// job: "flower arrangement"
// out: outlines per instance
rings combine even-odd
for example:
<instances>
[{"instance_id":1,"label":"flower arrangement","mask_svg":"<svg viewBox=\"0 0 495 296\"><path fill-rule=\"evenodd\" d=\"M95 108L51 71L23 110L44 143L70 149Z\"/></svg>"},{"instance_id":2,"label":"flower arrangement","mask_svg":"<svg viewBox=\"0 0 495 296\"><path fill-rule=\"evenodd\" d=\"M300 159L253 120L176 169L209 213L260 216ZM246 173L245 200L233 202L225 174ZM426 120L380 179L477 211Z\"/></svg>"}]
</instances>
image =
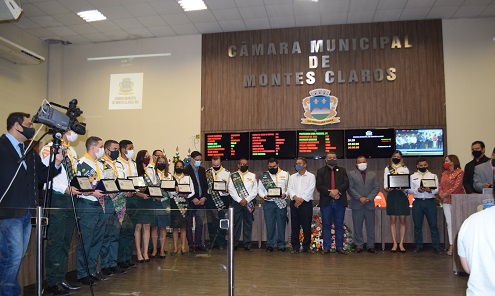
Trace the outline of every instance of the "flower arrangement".
<instances>
[{"instance_id":1,"label":"flower arrangement","mask_svg":"<svg viewBox=\"0 0 495 296\"><path fill-rule=\"evenodd\" d=\"M311 227L311 231L310 250L313 252L317 252L322 251L323 247L322 226L321 217L318 215L313 215L312 220ZM344 223L343 249L348 252L352 252L354 244L352 237L352 233L350 229ZM332 225L331 233L332 239L330 252L336 252L336 242L335 227L333 223ZM304 238L304 234L302 228L300 230L299 239L302 244Z\"/></svg>"}]
</instances>

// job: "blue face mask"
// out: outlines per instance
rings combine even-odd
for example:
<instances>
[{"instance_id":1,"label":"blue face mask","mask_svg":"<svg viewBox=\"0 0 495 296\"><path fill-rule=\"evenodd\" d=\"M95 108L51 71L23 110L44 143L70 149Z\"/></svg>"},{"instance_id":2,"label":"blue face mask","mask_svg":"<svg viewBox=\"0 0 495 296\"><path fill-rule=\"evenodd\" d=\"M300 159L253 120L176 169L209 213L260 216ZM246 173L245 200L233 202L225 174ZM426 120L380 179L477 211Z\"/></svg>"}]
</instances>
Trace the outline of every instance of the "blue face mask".
<instances>
[{"instance_id":1,"label":"blue face mask","mask_svg":"<svg viewBox=\"0 0 495 296\"><path fill-rule=\"evenodd\" d=\"M196 160L194 163L195 166L198 167L201 165L201 161L200 160Z\"/></svg>"},{"instance_id":2,"label":"blue face mask","mask_svg":"<svg viewBox=\"0 0 495 296\"><path fill-rule=\"evenodd\" d=\"M303 165L296 165L295 168L297 172L299 172L304 168Z\"/></svg>"}]
</instances>

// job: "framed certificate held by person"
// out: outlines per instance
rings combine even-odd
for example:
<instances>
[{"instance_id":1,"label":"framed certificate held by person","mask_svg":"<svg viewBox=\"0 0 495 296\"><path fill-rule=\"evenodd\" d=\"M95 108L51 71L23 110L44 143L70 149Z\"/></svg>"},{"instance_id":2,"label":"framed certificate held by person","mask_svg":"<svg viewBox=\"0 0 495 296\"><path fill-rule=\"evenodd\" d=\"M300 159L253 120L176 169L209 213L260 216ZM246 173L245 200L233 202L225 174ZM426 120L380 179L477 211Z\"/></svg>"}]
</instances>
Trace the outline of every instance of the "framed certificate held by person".
<instances>
[{"instance_id":1,"label":"framed certificate held by person","mask_svg":"<svg viewBox=\"0 0 495 296\"><path fill-rule=\"evenodd\" d=\"M176 191L176 181L174 180L161 180L160 188L164 190L164 191L168 191L168 192L172 191Z\"/></svg>"},{"instance_id":2,"label":"framed certificate held by person","mask_svg":"<svg viewBox=\"0 0 495 296\"><path fill-rule=\"evenodd\" d=\"M282 195L282 189L279 187L275 187L271 188L268 188L267 193L268 197L281 197Z\"/></svg>"},{"instance_id":3,"label":"framed certificate held by person","mask_svg":"<svg viewBox=\"0 0 495 296\"><path fill-rule=\"evenodd\" d=\"M134 192L135 190L134 185L132 180L128 179L122 179L120 178L115 181L115 182L120 191L125 192Z\"/></svg>"},{"instance_id":4,"label":"framed certificate held by person","mask_svg":"<svg viewBox=\"0 0 495 296\"><path fill-rule=\"evenodd\" d=\"M89 192L94 191L94 190L90 181L89 182L89 177L85 176L74 176L72 180L71 181L70 185L77 188L79 192Z\"/></svg>"},{"instance_id":5,"label":"framed certificate held by person","mask_svg":"<svg viewBox=\"0 0 495 296\"><path fill-rule=\"evenodd\" d=\"M390 174L387 176L388 184L388 188L393 189L409 189L410 187L410 174Z\"/></svg>"},{"instance_id":6,"label":"framed certificate held by person","mask_svg":"<svg viewBox=\"0 0 495 296\"><path fill-rule=\"evenodd\" d=\"M129 176L128 179L132 180L133 183L135 188L147 187L146 186L146 184L144 180L143 176Z\"/></svg>"},{"instance_id":7,"label":"framed certificate held by person","mask_svg":"<svg viewBox=\"0 0 495 296\"><path fill-rule=\"evenodd\" d=\"M162 197L162 191L160 187L158 186L148 186L147 189L147 193L152 197Z\"/></svg>"},{"instance_id":8,"label":"framed certificate held by person","mask_svg":"<svg viewBox=\"0 0 495 296\"><path fill-rule=\"evenodd\" d=\"M184 194L190 194L191 192L190 184L178 184L179 189L179 193Z\"/></svg>"},{"instance_id":9,"label":"framed certificate held by person","mask_svg":"<svg viewBox=\"0 0 495 296\"><path fill-rule=\"evenodd\" d=\"M96 187L96 189L100 190L104 193L118 193L119 191L119 190L116 184L115 180L111 179L103 179L99 181Z\"/></svg>"},{"instance_id":10,"label":"framed certificate held by person","mask_svg":"<svg viewBox=\"0 0 495 296\"><path fill-rule=\"evenodd\" d=\"M218 191L227 191L227 189L226 182L224 181L214 181L213 186L213 190Z\"/></svg>"},{"instance_id":11,"label":"framed certificate held by person","mask_svg":"<svg viewBox=\"0 0 495 296\"><path fill-rule=\"evenodd\" d=\"M436 189L437 188L436 181L435 179L423 179L421 180L421 184L420 186L424 188Z\"/></svg>"}]
</instances>

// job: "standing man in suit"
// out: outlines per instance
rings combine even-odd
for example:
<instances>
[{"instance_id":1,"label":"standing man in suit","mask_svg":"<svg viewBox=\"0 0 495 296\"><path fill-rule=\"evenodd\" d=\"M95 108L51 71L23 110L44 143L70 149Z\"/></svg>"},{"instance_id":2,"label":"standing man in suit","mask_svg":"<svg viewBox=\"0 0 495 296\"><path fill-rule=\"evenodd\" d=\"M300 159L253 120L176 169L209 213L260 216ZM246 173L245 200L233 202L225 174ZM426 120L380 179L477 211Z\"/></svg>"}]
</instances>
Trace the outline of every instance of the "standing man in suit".
<instances>
[{"instance_id":1,"label":"standing man in suit","mask_svg":"<svg viewBox=\"0 0 495 296\"><path fill-rule=\"evenodd\" d=\"M186 232L189 248L191 253L198 251L204 251L206 250L202 243L203 219L203 211L206 200L206 196L208 189L208 187L205 168L201 167L202 155L199 151L193 151L191 154L191 164L186 166L184 171L186 175L190 176L193 183L195 192L194 196L190 198L188 222ZM194 219L195 228L194 237L192 232L193 222Z\"/></svg>"},{"instance_id":2,"label":"standing man in suit","mask_svg":"<svg viewBox=\"0 0 495 296\"><path fill-rule=\"evenodd\" d=\"M474 182L473 178L474 178L475 167L486 162L490 160L490 158L486 157L485 152L485 146L484 142L480 141L474 141L471 146L473 158L471 161L466 164L464 170L463 183L465 191L468 194L477 193L473 186Z\"/></svg>"},{"instance_id":3,"label":"standing man in suit","mask_svg":"<svg viewBox=\"0 0 495 296\"><path fill-rule=\"evenodd\" d=\"M363 156L359 156L356 160L356 164L357 170L351 171L349 174L349 193L351 197L350 203L350 207L352 210L352 215L354 234L354 238L356 246L356 253L361 253L363 250L364 241L363 236L363 222L366 222L367 242L367 251L370 253L376 253L375 246L375 212L374 199L378 193L379 189L379 184L375 173L367 170L367 159Z\"/></svg>"},{"instance_id":4,"label":"standing man in suit","mask_svg":"<svg viewBox=\"0 0 495 296\"><path fill-rule=\"evenodd\" d=\"M331 244L331 231L332 221L335 226L336 240L336 245L337 253L347 256L347 252L343 250L344 221L345 209L348 206L346 193L349 187L349 182L346 169L337 165L337 156L335 152L327 152L325 159L326 165L317 171L316 182L316 187L320 195L320 209L322 217L323 250L322 254L325 255L330 252Z\"/></svg>"},{"instance_id":5,"label":"standing man in suit","mask_svg":"<svg viewBox=\"0 0 495 296\"><path fill-rule=\"evenodd\" d=\"M475 190L479 193L483 193L483 188L489 188L493 187L495 176L495 147L490 158L490 160L486 162L475 167L474 171L474 175L473 179L474 183L473 185Z\"/></svg>"},{"instance_id":6,"label":"standing man in suit","mask_svg":"<svg viewBox=\"0 0 495 296\"><path fill-rule=\"evenodd\" d=\"M20 112L10 113L7 119L7 133L0 137L0 162L2 166L0 173L0 295L20 295L22 291L17 279L21 261L24 256L30 239L31 229L30 218L34 213L34 209L38 204L38 183L45 182L48 172L48 167L43 164L39 155L32 150L23 162L18 163L26 148L24 142L34 137L35 131L29 114ZM60 173L60 167L63 160L63 155L59 152L55 158L56 174ZM13 178L12 186L8 186Z\"/></svg>"}]
</instances>

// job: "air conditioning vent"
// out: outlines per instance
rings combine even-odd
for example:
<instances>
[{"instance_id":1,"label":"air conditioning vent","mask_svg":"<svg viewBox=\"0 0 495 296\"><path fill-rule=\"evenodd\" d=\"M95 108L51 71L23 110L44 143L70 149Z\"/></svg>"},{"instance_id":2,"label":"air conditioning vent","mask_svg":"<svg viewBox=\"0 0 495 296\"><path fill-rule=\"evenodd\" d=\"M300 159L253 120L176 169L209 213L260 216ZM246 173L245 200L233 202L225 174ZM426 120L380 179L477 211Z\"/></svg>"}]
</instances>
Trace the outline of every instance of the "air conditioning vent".
<instances>
[{"instance_id":1,"label":"air conditioning vent","mask_svg":"<svg viewBox=\"0 0 495 296\"><path fill-rule=\"evenodd\" d=\"M47 60L42 56L37 54L17 44L2 37L0 37L0 58L2 58L12 62L16 64L25 65L36 65L41 63Z\"/></svg>"}]
</instances>

